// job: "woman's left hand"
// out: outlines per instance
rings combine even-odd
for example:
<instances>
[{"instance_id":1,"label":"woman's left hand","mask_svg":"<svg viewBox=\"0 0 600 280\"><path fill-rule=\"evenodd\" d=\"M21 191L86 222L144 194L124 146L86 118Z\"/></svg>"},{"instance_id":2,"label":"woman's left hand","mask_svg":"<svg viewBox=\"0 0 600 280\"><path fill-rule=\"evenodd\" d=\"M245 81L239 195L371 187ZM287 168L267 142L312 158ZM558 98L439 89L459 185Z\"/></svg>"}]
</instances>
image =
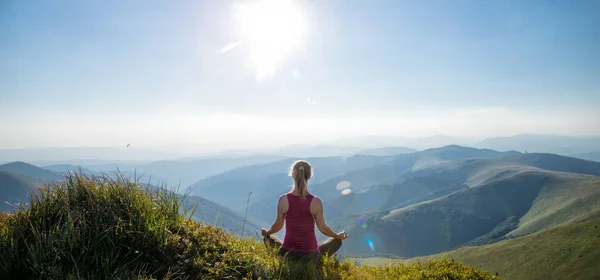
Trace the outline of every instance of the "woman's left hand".
<instances>
[{"instance_id":1,"label":"woman's left hand","mask_svg":"<svg viewBox=\"0 0 600 280\"><path fill-rule=\"evenodd\" d=\"M266 236L265 237L271 234L268 234L268 230L264 228L261 229L262 235L262 236Z\"/></svg>"}]
</instances>

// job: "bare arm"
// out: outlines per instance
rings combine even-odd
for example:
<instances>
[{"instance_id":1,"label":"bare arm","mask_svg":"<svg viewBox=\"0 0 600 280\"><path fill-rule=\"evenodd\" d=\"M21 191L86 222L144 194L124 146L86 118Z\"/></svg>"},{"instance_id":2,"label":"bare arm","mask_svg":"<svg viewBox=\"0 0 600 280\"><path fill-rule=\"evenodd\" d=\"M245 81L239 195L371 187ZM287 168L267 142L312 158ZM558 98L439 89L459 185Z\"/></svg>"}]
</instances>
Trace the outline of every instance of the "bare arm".
<instances>
[{"instance_id":1,"label":"bare arm","mask_svg":"<svg viewBox=\"0 0 600 280\"><path fill-rule=\"evenodd\" d=\"M285 215L286 214L289 207L289 205L286 196L281 196L278 202L277 209L277 215L276 219L269 230L262 229L262 234L264 235L269 235L274 234L278 232L283 228Z\"/></svg>"},{"instance_id":2,"label":"bare arm","mask_svg":"<svg viewBox=\"0 0 600 280\"><path fill-rule=\"evenodd\" d=\"M327 224L324 219L323 206L322 202L319 198L315 197L311 203L311 213L315 218L316 224L319 231L326 236L331 237L338 239L344 239L348 236L344 231L339 233L335 233Z\"/></svg>"}]
</instances>

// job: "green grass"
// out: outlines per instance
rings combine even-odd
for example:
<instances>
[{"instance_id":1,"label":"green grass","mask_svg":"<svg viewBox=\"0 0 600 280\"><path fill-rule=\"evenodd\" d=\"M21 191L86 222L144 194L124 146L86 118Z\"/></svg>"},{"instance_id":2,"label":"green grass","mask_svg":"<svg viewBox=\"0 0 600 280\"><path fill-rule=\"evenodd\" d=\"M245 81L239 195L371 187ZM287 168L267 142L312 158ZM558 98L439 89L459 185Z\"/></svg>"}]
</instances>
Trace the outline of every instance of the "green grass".
<instances>
[{"instance_id":1,"label":"green grass","mask_svg":"<svg viewBox=\"0 0 600 280\"><path fill-rule=\"evenodd\" d=\"M374 267L353 265L352 261L326 257L319 266L302 263L287 262L278 257L275 250L265 247L260 241L231 235L222 229L198 223L189 219L192 213L180 213L180 201L175 194L158 190L144 190L135 183L122 178L88 178L80 176L70 176L60 185L43 189L31 198L29 206L21 208L13 214L0 214L0 279L494 279L489 273L447 259L421 264Z\"/></svg>"},{"instance_id":2,"label":"green grass","mask_svg":"<svg viewBox=\"0 0 600 280\"><path fill-rule=\"evenodd\" d=\"M600 279L600 266L598 262L600 255L600 220L597 215L590 215L590 220L577 222L560 226L527 236L503 241L493 244L475 247L466 247L441 254L405 260L401 259L371 258L355 259L358 263L369 265L383 265L412 264L424 261L434 261L440 259L450 258L475 267L479 267L506 279Z\"/></svg>"},{"instance_id":3,"label":"green grass","mask_svg":"<svg viewBox=\"0 0 600 280\"><path fill-rule=\"evenodd\" d=\"M520 223L518 228L508 234L510 236L522 236L578 219L581 217L600 209L600 177L570 173L550 172L553 182L544 185L528 212L520 218Z\"/></svg>"}]
</instances>

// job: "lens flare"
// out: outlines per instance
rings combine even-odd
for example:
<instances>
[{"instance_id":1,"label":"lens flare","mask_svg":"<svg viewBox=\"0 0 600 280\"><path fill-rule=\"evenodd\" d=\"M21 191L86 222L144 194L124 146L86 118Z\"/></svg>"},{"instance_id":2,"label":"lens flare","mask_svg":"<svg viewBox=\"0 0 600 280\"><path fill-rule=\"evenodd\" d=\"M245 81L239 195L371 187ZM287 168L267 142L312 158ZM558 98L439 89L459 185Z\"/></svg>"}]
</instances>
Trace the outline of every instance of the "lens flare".
<instances>
[{"instance_id":1,"label":"lens flare","mask_svg":"<svg viewBox=\"0 0 600 280\"><path fill-rule=\"evenodd\" d=\"M371 250L373 251L375 250L374 247L373 241L370 239L368 239L367 242L368 245Z\"/></svg>"},{"instance_id":2,"label":"lens flare","mask_svg":"<svg viewBox=\"0 0 600 280\"><path fill-rule=\"evenodd\" d=\"M361 217L357 219L357 222L359 226L361 229L365 229L367 228L367 224L364 218L362 217Z\"/></svg>"},{"instance_id":3,"label":"lens flare","mask_svg":"<svg viewBox=\"0 0 600 280\"><path fill-rule=\"evenodd\" d=\"M351 189L345 189L340 193L343 195L347 195L351 193L352 192Z\"/></svg>"},{"instance_id":4,"label":"lens flare","mask_svg":"<svg viewBox=\"0 0 600 280\"><path fill-rule=\"evenodd\" d=\"M336 187L336 190L342 190L347 188L351 186L351 183L347 181L342 181L338 183Z\"/></svg>"},{"instance_id":5,"label":"lens flare","mask_svg":"<svg viewBox=\"0 0 600 280\"><path fill-rule=\"evenodd\" d=\"M236 48L242 44L242 42L241 41L237 41L221 48L220 52L222 53L226 53Z\"/></svg>"}]
</instances>

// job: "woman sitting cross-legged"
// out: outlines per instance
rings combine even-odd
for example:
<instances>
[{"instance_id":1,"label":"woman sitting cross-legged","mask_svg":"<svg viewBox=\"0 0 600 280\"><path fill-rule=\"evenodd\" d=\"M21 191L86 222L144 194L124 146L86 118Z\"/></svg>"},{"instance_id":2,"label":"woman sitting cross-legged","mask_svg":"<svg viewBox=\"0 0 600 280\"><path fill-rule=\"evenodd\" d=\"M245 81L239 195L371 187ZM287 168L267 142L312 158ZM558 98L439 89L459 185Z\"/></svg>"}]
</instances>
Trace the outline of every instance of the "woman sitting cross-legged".
<instances>
[{"instance_id":1,"label":"woman sitting cross-legged","mask_svg":"<svg viewBox=\"0 0 600 280\"><path fill-rule=\"evenodd\" d=\"M262 232L265 244L279 248L279 254L283 256L287 256L293 259L307 258L319 258L323 255L332 255L342 246L342 241L348 237L346 232L335 233L326 223L324 219L323 208L323 204L321 200L308 192L308 181L311 177L312 173L311 165L306 161L298 161L293 164L290 174L294 180L294 186L291 192L281 196L278 201L277 210L277 218L269 230L263 228ZM320 232L330 238L320 244L317 243L314 227L315 227L315 222ZM272 234L279 232L283 227L285 222L286 228L285 236L283 242L278 238Z\"/></svg>"}]
</instances>

